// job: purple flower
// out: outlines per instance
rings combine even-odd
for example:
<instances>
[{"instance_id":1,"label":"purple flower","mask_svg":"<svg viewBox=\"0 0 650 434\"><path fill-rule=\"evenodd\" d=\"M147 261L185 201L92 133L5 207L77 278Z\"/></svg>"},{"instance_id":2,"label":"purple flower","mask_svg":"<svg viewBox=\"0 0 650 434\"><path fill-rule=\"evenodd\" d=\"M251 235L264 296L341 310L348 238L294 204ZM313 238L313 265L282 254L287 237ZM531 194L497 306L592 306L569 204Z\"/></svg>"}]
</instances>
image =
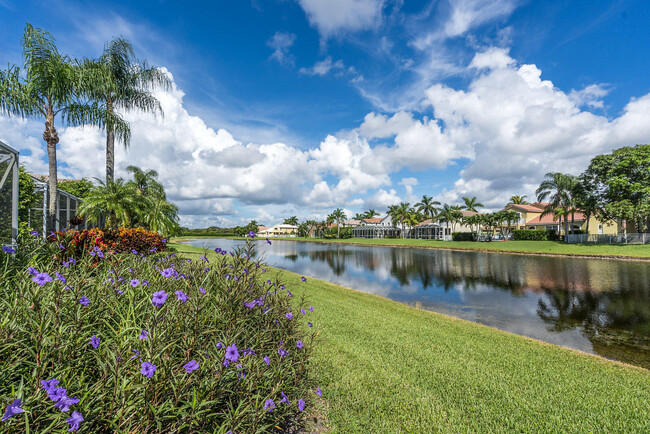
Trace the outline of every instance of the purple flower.
<instances>
[{"instance_id":1,"label":"purple flower","mask_svg":"<svg viewBox=\"0 0 650 434\"><path fill-rule=\"evenodd\" d=\"M62 275L60 273L56 272L56 279L61 281L61 282L65 284L67 282L66 278Z\"/></svg>"},{"instance_id":2,"label":"purple flower","mask_svg":"<svg viewBox=\"0 0 650 434\"><path fill-rule=\"evenodd\" d=\"M200 291L202 294L206 294L206 292L205 288L201 287L200 286Z\"/></svg>"},{"instance_id":3,"label":"purple flower","mask_svg":"<svg viewBox=\"0 0 650 434\"><path fill-rule=\"evenodd\" d=\"M272 399L269 399L265 401L265 404L264 409L268 412L272 412L275 408L275 404Z\"/></svg>"},{"instance_id":4,"label":"purple flower","mask_svg":"<svg viewBox=\"0 0 650 434\"><path fill-rule=\"evenodd\" d=\"M32 281L36 283L40 286L46 285L45 284L53 281L52 277L47 273L46 272L42 272L37 274L32 279Z\"/></svg>"},{"instance_id":5,"label":"purple flower","mask_svg":"<svg viewBox=\"0 0 650 434\"><path fill-rule=\"evenodd\" d=\"M218 342L216 345L217 348L220 349L224 346L223 345L222 342Z\"/></svg>"},{"instance_id":6,"label":"purple flower","mask_svg":"<svg viewBox=\"0 0 650 434\"><path fill-rule=\"evenodd\" d=\"M39 236L39 232L35 230L32 230L30 233L32 236L37 237Z\"/></svg>"},{"instance_id":7,"label":"purple flower","mask_svg":"<svg viewBox=\"0 0 650 434\"><path fill-rule=\"evenodd\" d=\"M255 237L255 233L253 231L249 231L248 235L250 238L254 238Z\"/></svg>"},{"instance_id":8,"label":"purple flower","mask_svg":"<svg viewBox=\"0 0 650 434\"><path fill-rule=\"evenodd\" d=\"M101 258L102 260L104 257L104 253L100 250L98 250L97 253L97 257Z\"/></svg>"},{"instance_id":9,"label":"purple flower","mask_svg":"<svg viewBox=\"0 0 650 434\"><path fill-rule=\"evenodd\" d=\"M17 414L23 413L25 411L20 407L22 404L21 399L15 399L12 404L8 405L4 414L0 421L5 421Z\"/></svg>"},{"instance_id":10,"label":"purple flower","mask_svg":"<svg viewBox=\"0 0 650 434\"><path fill-rule=\"evenodd\" d=\"M282 290L286 289L285 285L279 285L278 289L279 288L281 290Z\"/></svg>"},{"instance_id":11,"label":"purple flower","mask_svg":"<svg viewBox=\"0 0 650 434\"><path fill-rule=\"evenodd\" d=\"M48 395L52 392L53 392L56 387L59 383L59 382L60 381L55 378L53 378L49 380L41 380L42 385L41 389L45 390Z\"/></svg>"},{"instance_id":12,"label":"purple flower","mask_svg":"<svg viewBox=\"0 0 650 434\"><path fill-rule=\"evenodd\" d=\"M16 250L10 247L4 246L3 245L2 250L3 252L9 254L15 254L16 252Z\"/></svg>"},{"instance_id":13,"label":"purple flower","mask_svg":"<svg viewBox=\"0 0 650 434\"><path fill-rule=\"evenodd\" d=\"M309 307L310 312L314 312L314 307L312 306Z\"/></svg>"},{"instance_id":14,"label":"purple flower","mask_svg":"<svg viewBox=\"0 0 650 434\"><path fill-rule=\"evenodd\" d=\"M288 313L285 314L285 315L287 319L291 320L293 318L293 314L290 312Z\"/></svg>"},{"instance_id":15,"label":"purple flower","mask_svg":"<svg viewBox=\"0 0 650 434\"><path fill-rule=\"evenodd\" d=\"M54 402L58 402L62 397L66 396L67 390L64 388L59 387L55 387L49 392L48 393L48 398Z\"/></svg>"},{"instance_id":16,"label":"purple flower","mask_svg":"<svg viewBox=\"0 0 650 434\"><path fill-rule=\"evenodd\" d=\"M141 365L141 373L145 376L149 378L153 377L154 373L157 369L156 365L154 365L149 362L143 362Z\"/></svg>"},{"instance_id":17,"label":"purple flower","mask_svg":"<svg viewBox=\"0 0 650 434\"><path fill-rule=\"evenodd\" d=\"M316 392L318 396L322 396L322 393L320 387L317 387Z\"/></svg>"},{"instance_id":18,"label":"purple flower","mask_svg":"<svg viewBox=\"0 0 650 434\"><path fill-rule=\"evenodd\" d=\"M92 257L96 256L96 252L94 251L90 251L90 253L89 253L91 257Z\"/></svg>"},{"instance_id":19,"label":"purple flower","mask_svg":"<svg viewBox=\"0 0 650 434\"><path fill-rule=\"evenodd\" d=\"M147 280L143 280L142 283L143 286L149 286L149 282Z\"/></svg>"},{"instance_id":20,"label":"purple flower","mask_svg":"<svg viewBox=\"0 0 650 434\"><path fill-rule=\"evenodd\" d=\"M278 350L278 355L279 353L280 357L284 357L288 354L287 353L284 349L280 348Z\"/></svg>"},{"instance_id":21,"label":"purple flower","mask_svg":"<svg viewBox=\"0 0 650 434\"><path fill-rule=\"evenodd\" d=\"M55 404L55 408L59 409L62 412L67 412L70 410L70 406L76 404L80 402L80 400L76 397L75 396L74 398L66 396L61 397Z\"/></svg>"},{"instance_id":22,"label":"purple flower","mask_svg":"<svg viewBox=\"0 0 650 434\"><path fill-rule=\"evenodd\" d=\"M290 403L290 402L287 396L281 391L280 393L282 397L282 399L278 402L281 403L286 403L288 406Z\"/></svg>"},{"instance_id":23,"label":"purple flower","mask_svg":"<svg viewBox=\"0 0 650 434\"><path fill-rule=\"evenodd\" d=\"M314 325L310 322L308 322L308 327L312 328L313 326Z\"/></svg>"},{"instance_id":24,"label":"purple flower","mask_svg":"<svg viewBox=\"0 0 650 434\"><path fill-rule=\"evenodd\" d=\"M177 295L177 300L179 300L183 302L187 302L188 298L187 295L180 290L179 290L174 293Z\"/></svg>"},{"instance_id":25,"label":"purple flower","mask_svg":"<svg viewBox=\"0 0 650 434\"><path fill-rule=\"evenodd\" d=\"M303 308L301 309L300 310L300 311L303 315L306 314L306 310Z\"/></svg>"},{"instance_id":26,"label":"purple flower","mask_svg":"<svg viewBox=\"0 0 650 434\"><path fill-rule=\"evenodd\" d=\"M90 340L89 345L94 346L92 347L96 349L98 348L100 343L100 339L95 335L93 335Z\"/></svg>"},{"instance_id":27,"label":"purple flower","mask_svg":"<svg viewBox=\"0 0 650 434\"><path fill-rule=\"evenodd\" d=\"M35 268L30 266L31 267L27 267L29 268L27 269L30 274L34 276L38 274L38 272Z\"/></svg>"},{"instance_id":28,"label":"purple flower","mask_svg":"<svg viewBox=\"0 0 650 434\"><path fill-rule=\"evenodd\" d=\"M287 296L289 297L293 297L293 294L289 291L287 291Z\"/></svg>"},{"instance_id":29,"label":"purple flower","mask_svg":"<svg viewBox=\"0 0 650 434\"><path fill-rule=\"evenodd\" d=\"M130 283L133 288L137 287L140 283L141 282L137 279L132 279Z\"/></svg>"},{"instance_id":30,"label":"purple flower","mask_svg":"<svg viewBox=\"0 0 650 434\"><path fill-rule=\"evenodd\" d=\"M239 358L239 353L237 347L233 344L232 346L228 346L226 349L226 353L225 358L230 361L232 362L236 362Z\"/></svg>"},{"instance_id":31,"label":"purple flower","mask_svg":"<svg viewBox=\"0 0 650 434\"><path fill-rule=\"evenodd\" d=\"M195 370L199 368L199 363L194 360L191 361L184 365L184 368L188 374Z\"/></svg>"},{"instance_id":32,"label":"purple flower","mask_svg":"<svg viewBox=\"0 0 650 434\"><path fill-rule=\"evenodd\" d=\"M207 257L203 256L200 255L200 258L204 261L208 263L209 263L209 261Z\"/></svg>"},{"instance_id":33,"label":"purple flower","mask_svg":"<svg viewBox=\"0 0 650 434\"><path fill-rule=\"evenodd\" d=\"M257 304L256 300L254 300L250 302L245 302L244 304L247 308L251 309L255 307Z\"/></svg>"},{"instance_id":34,"label":"purple flower","mask_svg":"<svg viewBox=\"0 0 650 434\"><path fill-rule=\"evenodd\" d=\"M156 307L162 307L168 297L168 293L167 295L164 290L160 290L162 291L155 292L153 295L152 300L152 304Z\"/></svg>"},{"instance_id":35,"label":"purple flower","mask_svg":"<svg viewBox=\"0 0 650 434\"><path fill-rule=\"evenodd\" d=\"M161 273L164 278L169 278L173 276L175 272L176 271L172 269L174 268L166 268L168 269L163 269L163 271Z\"/></svg>"},{"instance_id":36,"label":"purple flower","mask_svg":"<svg viewBox=\"0 0 650 434\"><path fill-rule=\"evenodd\" d=\"M68 431L69 432L73 432L79 429L79 424L84 420L81 414L82 413L76 412L78 411L73 411L72 416L67 419L66 420L70 427Z\"/></svg>"},{"instance_id":37,"label":"purple flower","mask_svg":"<svg viewBox=\"0 0 650 434\"><path fill-rule=\"evenodd\" d=\"M146 340L148 337L148 331L143 329L139 337L140 340Z\"/></svg>"},{"instance_id":38,"label":"purple flower","mask_svg":"<svg viewBox=\"0 0 650 434\"><path fill-rule=\"evenodd\" d=\"M134 255L138 253L137 250L133 249L131 251L133 255L134 253Z\"/></svg>"},{"instance_id":39,"label":"purple flower","mask_svg":"<svg viewBox=\"0 0 650 434\"><path fill-rule=\"evenodd\" d=\"M305 403L303 399L299 399L298 404L298 408L301 413L304 409L305 405Z\"/></svg>"},{"instance_id":40,"label":"purple flower","mask_svg":"<svg viewBox=\"0 0 650 434\"><path fill-rule=\"evenodd\" d=\"M263 359L264 361L267 365L268 367L270 364L270 358L267 356L266 355Z\"/></svg>"},{"instance_id":41,"label":"purple flower","mask_svg":"<svg viewBox=\"0 0 650 434\"><path fill-rule=\"evenodd\" d=\"M300 340L299 340L296 342L297 348L302 349L303 347L303 342Z\"/></svg>"},{"instance_id":42,"label":"purple flower","mask_svg":"<svg viewBox=\"0 0 650 434\"><path fill-rule=\"evenodd\" d=\"M85 305L83 306L88 306L90 304L90 300L87 297L83 296L79 299L80 304Z\"/></svg>"},{"instance_id":43,"label":"purple flower","mask_svg":"<svg viewBox=\"0 0 650 434\"><path fill-rule=\"evenodd\" d=\"M271 241L267 238L266 237L266 241L270 246L272 244Z\"/></svg>"},{"instance_id":44,"label":"purple flower","mask_svg":"<svg viewBox=\"0 0 650 434\"><path fill-rule=\"evenodd\" d=\"M302 282L306 282L306 278L303 276L302 275L301 280Z\"/></svg>"}]
</instances>

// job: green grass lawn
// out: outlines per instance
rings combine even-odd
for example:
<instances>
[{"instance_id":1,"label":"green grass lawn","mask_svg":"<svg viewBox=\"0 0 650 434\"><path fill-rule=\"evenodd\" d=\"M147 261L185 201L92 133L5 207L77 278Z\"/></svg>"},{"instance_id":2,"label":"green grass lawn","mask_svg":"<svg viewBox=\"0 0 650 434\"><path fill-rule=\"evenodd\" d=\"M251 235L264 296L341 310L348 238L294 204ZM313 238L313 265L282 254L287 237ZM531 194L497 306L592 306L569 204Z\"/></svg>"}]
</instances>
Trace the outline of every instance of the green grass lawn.
<instances>
[{"instance_id":1,"label":"green grass lawn","mask_svg":"<svg viewBox=\"0 0 650 434\"><path fill-rule=\"evenodd\" d=\"M291 241L307 241L314 242L358 244L382 246L413 247L439 249L451 249L521 253L565 255L601 256L633 258L645 258L650 259L650 244L642 245L596 245L566 244L562 242L550 241L515 241L493 242L449 241L413 239L365 239L361 238L343 239L295 238L273 238ZM173 240L190 239L194 237L181 237Z\"/></svg>"},{"instance_id":2,"label":"green grass lawn","mask_svg":"<svg viewBox=\"0 0 650 434\"><path fill-rule=\"evenodd\" d=\"M376 296L351 290L323 281L308 279L308 283L301 283L299 275L282 271L287 286L297 296L303 287L316 310L308 317L320 331L320 342L314 356L313 369L323 391L323 399L314 413L324 416L324 425L332 432L350 433L429 432L650 432L650 371L540 342L455 318L420 310ZM197 255L204 249L173 243L182 254Z\"/></svg>"}]
</instances>

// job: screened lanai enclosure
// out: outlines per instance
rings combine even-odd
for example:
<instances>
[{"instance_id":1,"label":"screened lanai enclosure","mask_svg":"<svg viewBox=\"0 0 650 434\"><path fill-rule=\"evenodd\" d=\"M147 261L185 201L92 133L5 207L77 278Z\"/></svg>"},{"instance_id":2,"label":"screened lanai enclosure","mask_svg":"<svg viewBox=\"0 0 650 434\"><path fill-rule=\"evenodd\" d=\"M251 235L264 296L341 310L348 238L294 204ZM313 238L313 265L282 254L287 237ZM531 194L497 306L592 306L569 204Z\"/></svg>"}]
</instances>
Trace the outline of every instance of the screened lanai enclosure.
<instances>
[{"instance_id":1,"label":"screened lanai enclosure","mask_svg":"<svg viewBox=\"0 0 650 434\"><path fill-rule=\"evenodd\" d=\"M18 231L18 209L19 153L5 143L0 141L0 245L10 245L15 243Z\"/></svg>"},{"instance_id":2,"label":"screened lanai enclosure","mask_svg":"<svg viewBox=\"0 0 650 434\"><path fill-rule=\"evenodd\" d=\"M388 226L363 225L355 227L352 231L353 233L353 237L358 238L393 238L401 236L401 229L396 227Z\"/></svg>"},{"instance_id":3,"label":"screened lanai enclosure","mask_svg":"<svg viewBox=\"0 0 650 434\"><path fill-rule=\"evenodd\" d=\"M48 227L48 216L49 184L44 180L32 176L35 188L34 195L35 199L31 203L27 216L29 225L32 228L41 231L44 235L52 231L59 231L63 229L76 229L81 230L89 227L85 219L80 223L75 219L77 212L82 200L71 194L57 188L57 207L56 214L57 218L54 227Z\"/></svg>"}]
</instances>

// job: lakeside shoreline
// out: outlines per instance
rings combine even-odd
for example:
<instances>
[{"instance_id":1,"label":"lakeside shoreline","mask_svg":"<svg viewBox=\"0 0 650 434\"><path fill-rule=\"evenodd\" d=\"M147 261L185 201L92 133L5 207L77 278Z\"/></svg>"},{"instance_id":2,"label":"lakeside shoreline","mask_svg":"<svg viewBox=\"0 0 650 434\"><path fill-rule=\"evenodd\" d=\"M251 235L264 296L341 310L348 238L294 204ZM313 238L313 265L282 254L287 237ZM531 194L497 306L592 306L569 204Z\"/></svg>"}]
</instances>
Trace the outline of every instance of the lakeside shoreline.
<instances>
[{"instance_id":1,"label":"lakeside shoreline","mask_svg":"<svg viewBox=\"0 0 650 434\"><path fill-rule=\"evenodd\" d=\"M467 242L401 239L367 239L370 241L358 241L366 239L331 239L288 237L275 237L271 240L299 242L309 242L323 244L335 244L376 247L410 248L428 250L440 250L462 252L499 253L503 254L551 257L562 257L582 259L592 259L643 262L650 262L650 246L640 245L615 245L615 247L625 248L630 247L638 249L647 249L647 252L642 252L647 256L623 255L616 255L601 253L547 252L536 250L513 250L501 249L497 246L490 248L467 245L453 246L424 244L428 242L449 243L480 243L478 242ZM545 243L545 246L581 246L577 248L611 247L613 245L572 245L554 242L542 241L505 241L496 243L532 243L527 246L541 247L539 243ZM172 242L179 242L192 239L219 239L244 240L244 237L193 236L192 236L173 237ZM418 243L407 243L414 240Z\"/></svg>"},{"instance_id":2,"label":"lakeside shoreline","mask_svg":"<svg viewBox=\"0 0 650 434\"><path fill-rule=\"evenodd\" d=\"M355 432L369 428L395 430L395 423L421 430L433 426L449 432L461 430L500 431L534 426L542 430L572 431L587 427L593 430L643 430L650 426L650 421L632 409L646 402L645 388L650 386L650 372L645 368L527 337L440 313L420 309L379 296L308 277L309 286L301 283L299 274L269 267L273 273L280 273L287 286L299 297L302 284L306 295L316 308L312 322L320 329L321 339L317 353L316 374L323 387L324 404L316 410L325 416L325 423L337 432ZM206 249L175 242L180 254L201 255ZM611 398L618 402L619 412L609 413L601 410ZM541 424L534 414L554 415ZM578 399L584 392L591 396L589 402ZM617 387L616 397L611 396L614 383ZM526 402L524 412L521 407L521 402Z\"/></svg>"}]
</instances>

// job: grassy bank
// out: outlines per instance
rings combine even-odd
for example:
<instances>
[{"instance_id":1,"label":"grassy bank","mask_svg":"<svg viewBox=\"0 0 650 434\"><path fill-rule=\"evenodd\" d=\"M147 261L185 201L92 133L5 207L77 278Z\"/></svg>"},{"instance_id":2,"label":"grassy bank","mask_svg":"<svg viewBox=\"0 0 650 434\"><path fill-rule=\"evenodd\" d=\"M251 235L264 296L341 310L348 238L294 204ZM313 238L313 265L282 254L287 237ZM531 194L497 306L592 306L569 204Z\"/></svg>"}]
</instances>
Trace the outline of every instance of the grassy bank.
<instances>
[{"instance_id":1,"label":"grassy bank","mask_svg":"<svg viewBox=\"0 0 650 434\"><path fill-rule=\"evenodd\" d=\"M305 287L310 301L316 308L310 319L320 330L321 342L314 354L314 370L324 392L320 410L331 432L492 432L496 431L577 432L650 432L650 371L629 366L500 331L491 328L438 314L419 310L379 297L347 289L327 282L309 279L307 284L301 283L299 275L283 271L288 288L297 294ZM182 245L174 245L185 254L198 254L203 249Z\"/></svg>"},{"instance_id":2,"label":"grassy bank","mask_svg":"<svg viewBox=\"0 0 650 434\"><path fill-rule=\"evenodd\" d=\"M352 244L401 247L411 247L437 249L448 249L514 253L533 254L608 257L626 258L631 259L637 258L650 260L650 245L596 245L566 244L562 242L550 241L516 241L494 242L448 241L413 239L365 239L361 238L343 239L328 239L296 237L292 238L274 238L281 240ZM175 238L174 241L181 241L190 237Z\"/></svg>"}]
</instances>

